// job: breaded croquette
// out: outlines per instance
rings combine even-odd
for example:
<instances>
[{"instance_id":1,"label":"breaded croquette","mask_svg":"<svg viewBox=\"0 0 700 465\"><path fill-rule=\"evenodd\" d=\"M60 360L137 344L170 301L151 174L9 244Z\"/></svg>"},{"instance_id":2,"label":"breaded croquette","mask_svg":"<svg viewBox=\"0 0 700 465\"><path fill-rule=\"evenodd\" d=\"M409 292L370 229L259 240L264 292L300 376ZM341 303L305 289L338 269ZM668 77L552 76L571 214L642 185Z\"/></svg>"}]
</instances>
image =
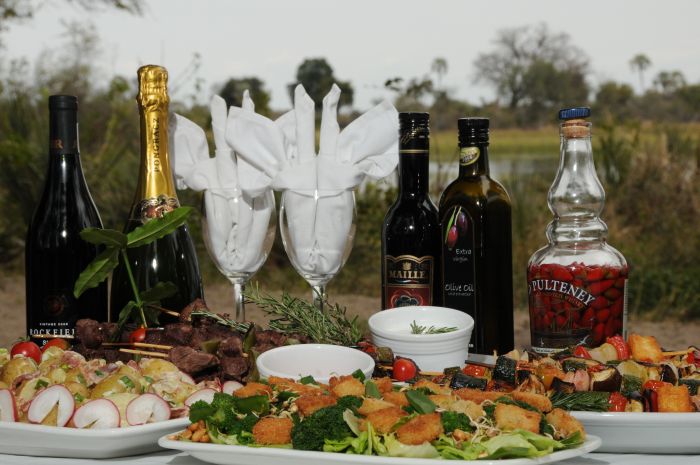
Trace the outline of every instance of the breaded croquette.
<instances>
[{"instance_id":1,"label":"breaded croquette","mask_svg":"<svg viewBox=\"0 0 700 465\"><path fill-rule=\"evenodd\" d=\"M450 395L440 394L434 394L427 396L437 407L442 409L449 410L453 402L454 402L458 399Z\"/></svg>"},{"instance_id":2,"label":"breaded croquette","mask_svg":"<svg viewBox=\"0 0 700 465\"><path fill-rule=\"evenodd\" d=\"M460 399L452 403L449 410L466 414L468 416L473 420L475 420L485 415L483 408L479 405L472 401Z\"/></svg>"},{"instance_id":3,"label":"breaded croquette","mask_svg":"<svg viewBox=\"0 0 700 465\"><path fill-rule=\"evenodd\" d=\"M421 388L425 388L431 391L435 394L439 394L450 395L452 394L452 389L447 386L442 386L434 382L424 379L420 379L412 386L416 389Z\"/></svg>"},{"instance_id":4,"label":"breaded croquette","mask_svg":"<svg viewBox=\"0 0 700 465\"><path fill-rule=\"evenodd\" d=\"M261 445L268 445L287 444L291 443L291 434L293 423L290 418L281 418L267 417L259 420L253 427L252 432L255 443Z\"/></svg>"},{"instance_id":5,"label":"breaded croquette","mask_svg":"<svg viewBox=\"0 0 700 465\"><path fill-rule=\"evenodd\" d=\"M349 376L349 379L345 379L336 383L331 387L331 391L335 396L339 397L348 396L363 396L365 392L365 387L363 383L357 379Z\"/></svg>"},{"instance_id":6,"label":"breaded croquette","mask_svg":"<svg viewBox=\"0 0 700 465\"><path fill-rule=\"evenodd\" d=\"M272 388L268 385L260 383L254 382L249 382L243 387L233 392L234 396L241 398L253 396L258 395L265 395L272 396Z\"/></svg>"},{"instance_id":7,"label":"breaded croquette","mask_svg":"<svg viewBox=\"0 0 700 465\"><path fill-rule=\"evenodd\" d=\"M373 398L365 398L362 404L357 411L362 415L367 415L373 412L395 406L393 404L384 400Z\"/></svg>"},{"instance_id":8,"label":"breaded croquette","mask_svg":"<svg viewBox=\"0 0 700 465\"><path fill-rule=\"evenodd\" d=\"M435 413L419 415L399 427L396 431L397 439L402 443L410 445L417 445L432 441L438 438L444 431L440 415L441 414Z\"/></svg>"},{"instance_id":9,"label":"breaded croquette","mask_svg":"<svg viewBox=\"0 0 700 465\"><path fill-rule=\"evenodd\" d=\"M555 429L555 439L560 439L565 438L576 432L580 432L583 439L587 437L583 425L578 420L562 409L556 408L546 415L546 419Z\"/></svg>"},{"instance_id":10,"label":"breaded croquette","mask_svg":"<svg viewBox=\"0 0 700 465\"><path fill-rule=\"evenodd\" d=\"M321 408L336 404L336 397L329 395L303 395L295 400L294 402L302 416L309 416Z\"/></svg>"},{"instance_id":11,"label":"breaded croquette","mask_svg":"<svg viewBox=\"0 0 700 465\"><path fill-rule=\"evenodd\" d=\"M364 420L361 420L360 427L363 431L367 429L366 423L371 423L373 427L378 433L383 434L389 433L402 417L403 417L409 414L401 408L396 406L392 406L387 408L375 411L368 414Z\"/></svg>"},{"instance_id":12,"label":"breaded croquette","mask_svg":"<svg viewBox=\"0 0 700 465\"><path fill-rule=\"evenodd\" d=\"M506 394L502 392L486 391L482 391L477 389L467 388L462 388L454 391L455 395L465 400L469 400L475 403L480 405L483 401L487 400L494 401L499 398L506 396Z\"/></svg>"},{"instance_id":13,"label":"breaded croquette","mask_svg":"<svg viewBox=\"0 0 700 465\"><path fill-rule=\"evenodd\" d=\"M302 395L310 394L313 395L320 395L324 393L320 386L313 384L302 384L288 378L284 378L273 376L268 377L268 384L275 387L279 392L284 391L296 393Z\"/></svg>"},{"instance_id":14,"label":"breaded croquette","mask_svg":"<svg viewBox=\"0 0 700 465\"><path fill-rule=\"evenodd\" d=\"M383 378L379 378L373 379L373 381L377 387L380 392L380 393L384 393L392 391L393 387L393 383L390 377L384 377Z\"/></svg>"},{"instance_id":15,"label":"breaded croquette","mask_svg":"<svg viewBox=\"0 0 700 465\"><path fill-rule=\"evenodd\" d=\"M541 413L530 411L514 405L498 403L495 408L494 415L496 422L496 426L505 431L519 429L524 429L537 434L540 430Z\"/></svg>"},{"instance_id":16,"label":"breaded croquette","mask_svg":"<svg viewBox=\"0 0 700 465\"><path fill-rule=\"evenodd\" d=\"M409 404L408 400L404 392L396 391L391 391L383 394L383 399L388 402L400 407L408 406Z\"/></svg>"},{"instance_id":17,"label":"breaded croquette","mask_svg":"<svg viewBox=\"0 0 700 465\"><path fill-rule=\"evenodd\" d=\"M518 401L524 402L536 408L544 413L546 413L552 410L552 405L551 401L547 396L535 393L527 392L522 392L514 391L510 393L509 392L509 396Z\"/></svg>"}]
</instances>

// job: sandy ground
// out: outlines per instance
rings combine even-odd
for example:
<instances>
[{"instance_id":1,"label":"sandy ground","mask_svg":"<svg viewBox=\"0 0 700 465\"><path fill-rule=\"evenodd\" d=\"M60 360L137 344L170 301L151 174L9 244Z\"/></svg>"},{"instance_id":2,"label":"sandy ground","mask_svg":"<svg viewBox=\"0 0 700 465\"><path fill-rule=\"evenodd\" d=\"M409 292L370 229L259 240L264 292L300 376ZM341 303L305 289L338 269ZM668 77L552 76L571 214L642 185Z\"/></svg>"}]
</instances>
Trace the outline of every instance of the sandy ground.
<instances>
[{"instance_id":1,"label":"sandy ground","mask_svg":"<svg viewBox=\"0 0 700 465\"><path fill-rule=\"evenodd\" d=\"M13 276L0 276L0 347L6 347L25 333L25 302L23 277ZM663 347L677 349L700 344L700 321L690 322L672 321L649 321L630 317L628 324L630 331L648 335L655 335ZM331 302L337 302L346 307L350 316L358 315L360 320L364 321L381 307L379 298L356 295L331 295ZM233 313L233 299L230 287L223 285L205 287L205 294L210 308L215 311ZM523 347L529 345L529 320L526 312L520 311L515 314L515 337L516 347ZM253 306L247 306L247 319L264 324L265 318L262 311ZM311 297L301 295L305 298Z\"/></svg>"}]
</instances>

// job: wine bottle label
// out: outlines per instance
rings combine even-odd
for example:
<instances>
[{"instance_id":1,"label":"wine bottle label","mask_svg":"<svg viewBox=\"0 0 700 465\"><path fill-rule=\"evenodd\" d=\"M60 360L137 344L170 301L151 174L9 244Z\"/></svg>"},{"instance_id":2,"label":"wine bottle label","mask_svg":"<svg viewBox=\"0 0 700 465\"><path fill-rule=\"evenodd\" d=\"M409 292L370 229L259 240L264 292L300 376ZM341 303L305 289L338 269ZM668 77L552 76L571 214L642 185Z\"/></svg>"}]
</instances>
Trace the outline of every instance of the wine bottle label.
<instances>
[{"instance_id":1,"label":"wine bottle label","mask_svg":"<svg viewBox=\"0 0 700 465\"><path fill-rule=\"evenodd\" d=\"M31 315L31 321L28 321L28 335L34 335L45 334L55 336L73 336L75 324L78 318L78 314L75 300L69 290L59 291L54 290L53 292L49 292L42 300L39 311Z\"/></svg>"},{"instance_id":2,"label":"wine bottle label","mask_svg":"<svg viewBox=\"0 0 700 465\"><path fill-rule=\"evenodd\" d=\"M387 301L388 308L417 305L431 305L433 300L432 294L434 269L434 256L417 257L412 255L401 255L397 257L387 255L385 259L385 277Z\"/></svg>"},{"instance_id":3,"label":"wine bottle label","mask_svg":"<svg viewBox=\"0 0 700 465\"><path fill-rule=\"evenodd\" d=\"M156 198L145 199L140 202L138 209L139 215L138 220L144 223L154 218L158 218L171 211L179 207L179 203L178 199L164 195L161 195Z\"/></svg>"},{"instance_id":4,"label":"wine bottle label","mask_svg":"<svg viewBox=\"0 0 700 465\"><path fill-rule=\"evenodd\" d=\"M441 221L443 227L442 231L443 249L443 305L449 308L457 309L465 312L476 319L475 272L475 246L473 220L467 211L459 205L447 210Z\"/></svg>"},{"instance_id":5,"label":"wine bottle label","mask_svg":"<svg viewBox=\"0 0 700 465\"><path fill-rule=\"evenodd\" d=\"M467 147L462 147L460 150L460 165L465 166L470 165L476 162L480 157L481 153L479 147L471 146Z\"/></svg>"}]
</instances>

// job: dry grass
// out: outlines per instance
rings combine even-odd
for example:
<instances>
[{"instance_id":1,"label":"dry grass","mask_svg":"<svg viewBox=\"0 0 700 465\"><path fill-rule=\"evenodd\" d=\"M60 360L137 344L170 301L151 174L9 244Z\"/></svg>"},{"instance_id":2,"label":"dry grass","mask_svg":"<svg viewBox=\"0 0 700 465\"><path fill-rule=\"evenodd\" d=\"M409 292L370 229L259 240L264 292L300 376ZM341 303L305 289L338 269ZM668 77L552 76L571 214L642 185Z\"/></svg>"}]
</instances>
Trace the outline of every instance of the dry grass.
<instances>
[{"instance_id":1,"label":"dry grass","mask_svg":"<svg viewBox=\"0 0 700 465\"><path fill-rule=\"evenodd\" d=\"M0 327L0 347L5 347L24 334L25 312L24 281L22 276L0 276L0 319L3 323ZM693 344L700 344L700 322L691 322L668 320L660 322L635 319L629 322L629 331L655 335L664 348L683 348ZM347 307L349 316L358 315L360 320L364 322L372 314L380 309L380 299L354 294L348 295L331 295L331 300ZM225 285L217 284L205 288L205 293L209 306L216 312L233 312L233 299L230 288ZM515 320L515 333L516 347L523 347L529 344L529 320L526 312L518 311ZM247 318L261 324L267 320L260 310L252 306L247 308Z\"/></svg>"}]
</instances>

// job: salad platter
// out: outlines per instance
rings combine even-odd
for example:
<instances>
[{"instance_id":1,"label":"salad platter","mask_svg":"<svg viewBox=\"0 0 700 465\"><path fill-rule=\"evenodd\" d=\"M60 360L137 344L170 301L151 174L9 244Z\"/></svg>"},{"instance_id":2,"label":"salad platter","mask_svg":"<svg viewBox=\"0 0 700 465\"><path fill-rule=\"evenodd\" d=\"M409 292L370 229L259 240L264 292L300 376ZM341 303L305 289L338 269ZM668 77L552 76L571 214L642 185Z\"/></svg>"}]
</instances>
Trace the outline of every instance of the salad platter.
<instances>
[{"instance_id":1,"label":"salad platter","mask_svg":"<svg viewBox=\"0 0 700 465\"><path fill-rule=\"evenodd\" d=\"M277 465L282 463L289 465L361 464L376 465L434 465L436 459L426 459L359 455L337 454L324 452L302 451L289 449L261 448L212 444L186 443L169 439L167 435L158 440L159 445L164 448L183 451L204 462L223 465L247 465L253 463L260 465ZM483 465L531 465L552 463L583 455L593 451L599 447L601 439L595 436L589 435L583 444L576 448L558 451L541 457L492 460L460 461L460 463L471 463Z\"/></svg>"}]
</instances>

